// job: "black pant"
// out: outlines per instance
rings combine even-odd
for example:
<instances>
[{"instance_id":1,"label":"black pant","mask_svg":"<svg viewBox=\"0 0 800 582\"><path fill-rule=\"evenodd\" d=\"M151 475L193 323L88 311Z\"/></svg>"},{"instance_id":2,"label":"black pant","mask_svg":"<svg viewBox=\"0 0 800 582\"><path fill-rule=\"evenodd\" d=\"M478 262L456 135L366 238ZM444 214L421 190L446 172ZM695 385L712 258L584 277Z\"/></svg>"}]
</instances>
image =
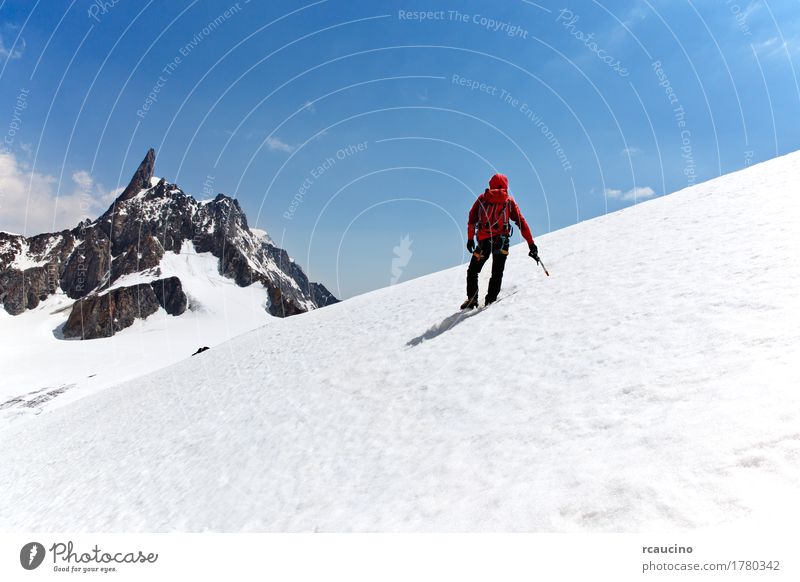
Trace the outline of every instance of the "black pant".
<instances>
[{"instance_id":1,"label":"black pant","mask_svg":"<svg viewBox=\"0 0 800 582\"><path fill-rule=\"evenodd\" d=\"M478 276L484 265L488 260L489 256L492 256L492 273L485 301L492 302L496 300L501 288L503 273L508 251L508 239L496 238L480 241L478 250L480 254L480 260L473 254L467 273L467 296L471 299L477 299L478 287Z\"/></svg>"}]
</instances>

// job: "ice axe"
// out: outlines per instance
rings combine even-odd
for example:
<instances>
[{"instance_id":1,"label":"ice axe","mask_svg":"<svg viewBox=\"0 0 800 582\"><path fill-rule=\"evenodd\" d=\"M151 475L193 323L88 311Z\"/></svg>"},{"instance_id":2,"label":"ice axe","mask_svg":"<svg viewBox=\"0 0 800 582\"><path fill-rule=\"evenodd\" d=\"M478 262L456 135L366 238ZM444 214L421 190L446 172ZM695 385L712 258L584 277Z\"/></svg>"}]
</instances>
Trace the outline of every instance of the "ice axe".
<instances>
[{"instance_id":1,"label":"ice axe","mask_svg":"<svg viewBox=\"0 0 800 582\"><path fill-rule=\"evenodd\" d=\"M549 273L541 260L537 260L537 264L539 264L542 268L543 269L545 274L549 277Z\"/></svg>"},{"instance_id":2,"label":"ice axe","mask_svg":"<svg viewBox=\"0 0 800 582\"><path fill-rule=\"evenodd\" d=\"M538 255L535 256L532 251L528 255L532 258L537 262L537 264L541 266L545 274L545 275L549 277L549 273L546 268L545 266L538 256Z\"/></svg>"}]
</instances>

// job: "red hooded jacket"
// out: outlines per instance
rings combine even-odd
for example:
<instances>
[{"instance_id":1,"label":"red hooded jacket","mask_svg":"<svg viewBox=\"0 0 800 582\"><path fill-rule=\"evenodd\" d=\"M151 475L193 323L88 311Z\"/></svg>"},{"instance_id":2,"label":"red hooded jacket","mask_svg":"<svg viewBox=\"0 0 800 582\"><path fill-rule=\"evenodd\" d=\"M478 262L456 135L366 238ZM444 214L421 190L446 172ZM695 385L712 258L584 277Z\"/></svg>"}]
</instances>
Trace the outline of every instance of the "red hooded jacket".
<instances>
[{"instance_id":1,"label":"red hooded jacket","mask_svg":"<svg viewBox=\"0 0 800 582\"><path fill-rule=\"evenodd\" d=\"M502 174L496 174L491 178L488 189L477 198L469 213L467 237L471 239L475 236L476 228L478 241L509 233L508 219L516 223L523 237L530 245L533 241L532 233L518 206L513 198L508 192L508 178Z\"/></svg>"}]
</instances>

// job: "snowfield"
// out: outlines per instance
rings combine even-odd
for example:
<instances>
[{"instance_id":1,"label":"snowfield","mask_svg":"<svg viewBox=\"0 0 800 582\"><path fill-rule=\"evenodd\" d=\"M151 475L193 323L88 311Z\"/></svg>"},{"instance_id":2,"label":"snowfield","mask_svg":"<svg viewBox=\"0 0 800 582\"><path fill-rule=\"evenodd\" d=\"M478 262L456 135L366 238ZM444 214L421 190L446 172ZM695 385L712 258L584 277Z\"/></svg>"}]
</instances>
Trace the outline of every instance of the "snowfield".
<instances>
[{"instance_id":1,"label":"snowfield","mask_svg":"<svg viewBox=\"0 0 800 582\"><path fill-rule=\"evenodd\" d=\"M463 317L456 308L464 298L464 265L261 327L164 369L118 385L0 430L0 531L662 531L720 527L773 528L800 518L800 260L798 249L800 153L795 153L536 239L551 275L548 279L519 245L511 249L501 302ZM482 292L490 269L483 269Z\"/></svg>"},{"instance_id":2,"label":"snowfield","mask_svg":"<svg viewBox=\"0 0 800 582\"><path fill-rule=\"evenodd\" d=\"M171 276L179 276L188 299L188 310L179 317L171 316L162 308L145 320L138 320L129 328L117 332L113 337L83 341L60 339L60 330L67 319L74 301L61 292L48 298L34 309L13 317L0 308L0 432L7 423L19 423L121 382L184 360L202 346L213 346L262 325L274 325L277 321L265 311L269 301L266 289L259 282L244 288L237 286L233 280L219 274L218 259L209 253L197 253L191 241L185 241L180 253L167 252L155 270L122 276L111 288L149 282Z\"/></svg>"}]
</instances>

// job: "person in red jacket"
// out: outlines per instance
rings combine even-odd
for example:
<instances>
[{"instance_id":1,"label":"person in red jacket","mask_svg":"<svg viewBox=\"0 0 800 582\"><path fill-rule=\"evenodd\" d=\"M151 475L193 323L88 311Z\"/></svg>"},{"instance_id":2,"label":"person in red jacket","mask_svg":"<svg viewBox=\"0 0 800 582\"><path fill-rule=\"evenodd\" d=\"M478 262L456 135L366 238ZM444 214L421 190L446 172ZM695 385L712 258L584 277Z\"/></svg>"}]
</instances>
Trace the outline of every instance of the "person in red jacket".
<instances>
[{"instance_id":1,"label":"person in red jacket","mask_svg":"<svg viewBox=\"0 0 800 582\"><path fill-rule=\"evenodd\" d=\"M467 235L467 250L473 254L467 273L467 300L461 305L461 309L470 309L478 306L478 275L490 256L492 256L492 273L484 303L488 305L496 300L500 291L505 263L507 258L512 231L510 221L515 222L529 246L529 255L539 262L538 250L532 236L531 231L517 204L508 191L508 178L502 174L496 174L489 180L489 188L477 198L469 213ZM474 239L477 231L477 245Z\"/></svg>"}]
</instances>

